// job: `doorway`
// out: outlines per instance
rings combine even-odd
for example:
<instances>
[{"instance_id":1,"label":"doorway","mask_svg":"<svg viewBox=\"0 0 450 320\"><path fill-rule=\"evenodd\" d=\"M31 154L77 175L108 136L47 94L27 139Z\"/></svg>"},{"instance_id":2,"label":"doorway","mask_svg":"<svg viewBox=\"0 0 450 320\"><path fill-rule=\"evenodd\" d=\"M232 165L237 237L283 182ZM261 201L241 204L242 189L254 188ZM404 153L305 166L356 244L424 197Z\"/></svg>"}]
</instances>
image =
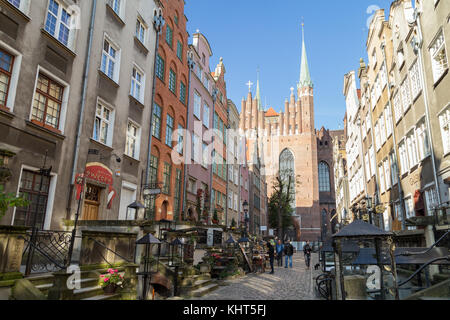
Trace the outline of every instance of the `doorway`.
<instances>
[{"instance_id":1,"label":"doorway","mask_svg":"<svg viewBox=\"0 0 450 320\"><path fill-rule=\"evenodd\" d=\"M98 220L100 204L101 194L101 188L97 186L91 184L87 184L86 186L86 190L84 203L82 220Z\"/></svg>"}]
</instances>

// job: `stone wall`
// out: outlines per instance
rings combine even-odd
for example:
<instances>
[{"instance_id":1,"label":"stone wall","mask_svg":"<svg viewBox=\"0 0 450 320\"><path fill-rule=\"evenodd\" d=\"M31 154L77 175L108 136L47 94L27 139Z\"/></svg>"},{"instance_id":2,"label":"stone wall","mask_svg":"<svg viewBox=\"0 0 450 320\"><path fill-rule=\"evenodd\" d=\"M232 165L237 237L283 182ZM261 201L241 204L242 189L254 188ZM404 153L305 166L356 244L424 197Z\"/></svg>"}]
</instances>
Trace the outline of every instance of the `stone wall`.
<instances>
[{"instance_id":1,"label":"stone wall","mask_svg":"<svg viewBox=\"0 0 450 320\"><path fill-rule=\"evenodd\" d=\"M6 277L8 275L15 274L19 277L21 263L22 261L22 255L25 243L24 239L26 234L27 228L23 227L4 226L0 226L0 280L7 280Z\"/></svg>"},{"instance_id":2,"label":"stone wall","mask_svg":"<svg viewBox=\"0 0 450 320\"><path fill-rule=\"evenodd\" d=\"M80 261L80 266L104 264L111 264L115 265L134 261L134 258L136 247L137 234L131 233L120 233L116 232L112 233L103 231L96 231L82 230L82 239ZM112 250L124 258L122 258L110 251ZM110 250L106 250L105 246L110 249Z\"/></svg>"}]
</instances>

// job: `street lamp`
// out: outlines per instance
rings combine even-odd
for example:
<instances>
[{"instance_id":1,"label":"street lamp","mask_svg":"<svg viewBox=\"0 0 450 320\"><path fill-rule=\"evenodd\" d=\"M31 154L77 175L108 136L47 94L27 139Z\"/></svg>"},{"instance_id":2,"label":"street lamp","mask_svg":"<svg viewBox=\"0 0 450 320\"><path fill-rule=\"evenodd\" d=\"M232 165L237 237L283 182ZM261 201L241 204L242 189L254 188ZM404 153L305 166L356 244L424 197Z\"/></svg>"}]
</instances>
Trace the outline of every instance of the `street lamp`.
<instances>
[{"instance_id":1,"label":"street lamp","mask_svg":"<svg viewBox=\"0 0 450 320\"><path fill-rule=\"evenodd\" d=\"M135 214L134 219L130 219L132 220L136 220L136 218L140 218L139 211L140 209L144 209L146 208L142 203L137 200L135 201L126 208L130 209L134 209L135 210ZM127 221L129 217L128 214L128 210L127 212Z\"/></svg>"},{"instance_id":2,"label":"street lamp","mask_svg":"<svg viewBox=\"0 0 450 320\"><path fill-rule=\"evenodd\" d=\"M248 227L249 217L248 213L249 209L249 205L246 199L243 204L244 215L245 219L245 236L248 237L247 229Z\"/></svg>"}]
</instances>

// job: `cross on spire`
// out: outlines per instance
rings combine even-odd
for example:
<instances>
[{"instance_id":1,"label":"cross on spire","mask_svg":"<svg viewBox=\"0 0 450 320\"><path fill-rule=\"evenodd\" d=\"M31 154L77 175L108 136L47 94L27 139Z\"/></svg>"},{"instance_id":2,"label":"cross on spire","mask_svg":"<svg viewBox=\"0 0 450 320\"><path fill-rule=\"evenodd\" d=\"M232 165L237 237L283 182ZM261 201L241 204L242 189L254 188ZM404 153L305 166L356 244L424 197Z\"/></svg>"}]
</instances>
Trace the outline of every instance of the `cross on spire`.
<instances>
[{"instance_id":1,"label":"cross on spire","mask_svg":"<svg viewBox=\"0 0 450 320\"><path fill-rule=\"evenodd\" d=\"M249 87L249 92L251 92L251 88L253 85L253 84L249 79L249 82L245 84Z\"/></svg>"}]
</instances>

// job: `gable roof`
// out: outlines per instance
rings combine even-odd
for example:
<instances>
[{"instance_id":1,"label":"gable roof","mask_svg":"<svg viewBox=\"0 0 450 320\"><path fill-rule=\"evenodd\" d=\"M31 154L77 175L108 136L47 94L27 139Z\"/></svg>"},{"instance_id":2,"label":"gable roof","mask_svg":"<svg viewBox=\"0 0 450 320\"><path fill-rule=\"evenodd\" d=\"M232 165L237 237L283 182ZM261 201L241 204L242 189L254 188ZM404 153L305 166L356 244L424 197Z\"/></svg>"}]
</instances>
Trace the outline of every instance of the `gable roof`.
<instances>
[{"instance_id":1,"label":"gable roof","mask_svg":"<svg viewBox=\"0 0 450 320\"><path fill-rule=\"evenodd\" d=\"M269 110L265 112L265 117L274 117L279 116L279 112L278 114L272 107L268 109Z\"/></svg>"}]
</instances>

